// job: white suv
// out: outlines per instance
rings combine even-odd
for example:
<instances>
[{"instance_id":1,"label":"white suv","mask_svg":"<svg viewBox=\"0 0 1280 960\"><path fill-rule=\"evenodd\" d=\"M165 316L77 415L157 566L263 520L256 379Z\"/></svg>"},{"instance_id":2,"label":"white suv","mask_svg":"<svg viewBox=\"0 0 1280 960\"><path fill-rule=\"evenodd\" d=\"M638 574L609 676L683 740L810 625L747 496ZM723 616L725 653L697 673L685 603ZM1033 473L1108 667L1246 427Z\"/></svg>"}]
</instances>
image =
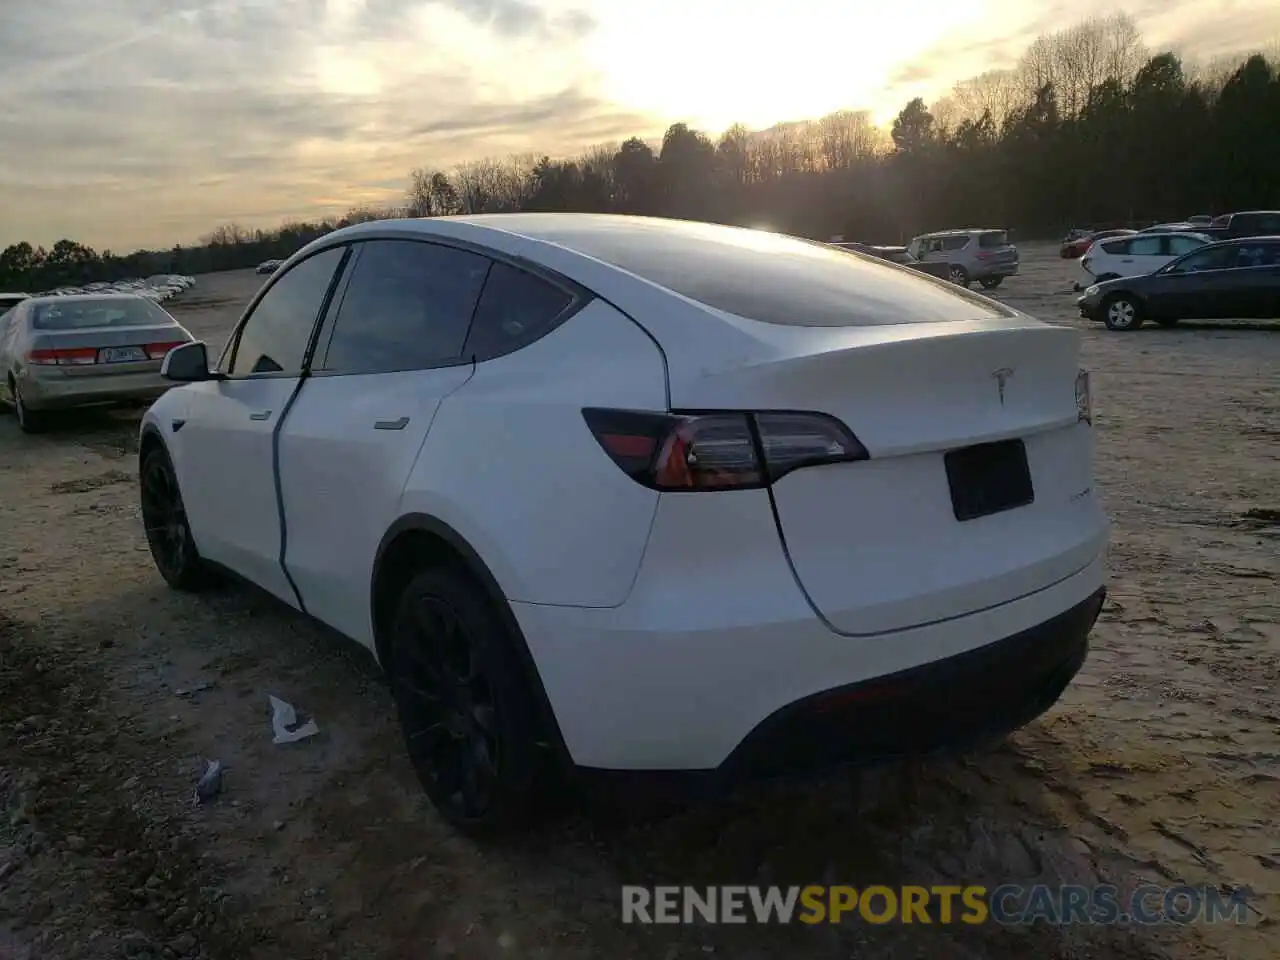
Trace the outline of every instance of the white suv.
<instances>
[{"instance_id":1,"label":"white suv","mask_svg":"<svg viewBox=\"0 0 1280 960\"><path fill-rule=\"evenodd\" d=\"M1212 241L1208 236L1191 232L1165 232L1161 233L1142 233L1102 240L1092 244L1079 263L1087 278L1083 286L1119 278L1149 274L1175 259Z\"/></svg>"},{"instance_id":2,"label":"white suv","mask_svg":"<svg viewBox=\"0 0 1280 960\"><path fill-rule=\"evenodd\" d=\"M174 587L195 588L217 567L245 578L371 648L390 677L409 752L431 800L453 823L472 831L509 825L527 813L548 769L716 784L803 767L923 751L1007 732L1050 706L1082 663L1101 600L1107 523L1094 491L1089 380L1077 370L1079 332L1045 324L935 278L798 239L707 224L575 214L514 214L367 223L330 233L287 260L248 307L214 371L200 342L173 350L164 363L173 388L144 415L140 441L142 515L157 568Z\"/></svg>"},{"instance_id":3,"label":"white suv","mask_svg":"<svg viewBox=\"0 0 1280 960\"><path fill-rule=\"evenodd\" d=\"M965 287L976 281L985 289L993 289L999 286L1005 278L1016 275L1019 269L1019 254L1016 246L1009 242L1006 230L967 228L935 232L914 237L908 246L910 254L922 262L947 264L950 281Z\"/></svg>"}]
</instances>

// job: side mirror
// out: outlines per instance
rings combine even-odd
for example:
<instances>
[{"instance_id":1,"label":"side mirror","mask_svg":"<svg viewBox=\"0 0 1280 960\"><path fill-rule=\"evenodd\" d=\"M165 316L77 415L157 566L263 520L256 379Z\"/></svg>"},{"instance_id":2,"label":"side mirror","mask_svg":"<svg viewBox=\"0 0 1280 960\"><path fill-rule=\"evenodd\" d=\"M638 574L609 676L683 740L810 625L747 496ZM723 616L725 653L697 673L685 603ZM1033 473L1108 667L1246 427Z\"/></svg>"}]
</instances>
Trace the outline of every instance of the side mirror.
<instances>
[{"instance_id":1,"label":"side mirror","mask_svg":"<svg viewBox=\"0 0 1280 960\"><path fill-rule=\"evenodd\" d=\"M161 376L169 380L182 383L200 382L218 378L210 371L206 344L201 341L193 341L174 348L168 352L162 363Z\"/></svg>"}]
</instances>

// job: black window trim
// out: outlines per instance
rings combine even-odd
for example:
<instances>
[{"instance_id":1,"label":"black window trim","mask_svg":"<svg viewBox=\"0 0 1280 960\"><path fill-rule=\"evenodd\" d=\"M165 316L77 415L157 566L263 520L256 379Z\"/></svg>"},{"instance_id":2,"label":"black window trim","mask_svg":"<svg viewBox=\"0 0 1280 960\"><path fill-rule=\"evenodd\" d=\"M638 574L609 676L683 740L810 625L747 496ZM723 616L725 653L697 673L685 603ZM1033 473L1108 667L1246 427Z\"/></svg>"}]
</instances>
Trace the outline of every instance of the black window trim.
<instances>
[{"instance_id":1,"label":"black window trim","mask_svg":"<svg viewBox=\"0 0 1280 960\"><path fill-rule=\"evenodd\" d=\"M343 240L314 250L289 265L288 269L276 272L249 303L223 349L216 367L230 381L258 379L286 379L307 376L320 326L328 312L337 286L347 273L347 267L351 257L351 241ZM336 248L341 248L343 253L335 268L308 335L299 371L267 371L238 375L232 373L243 330L260 303L276 284L302 264Z\"/></svg>"},{"instance_id":2,"label":"black window trim","mask_svg":"<svg viewBox=\"0 0 1280 960\"><path fill-rule=\"evenodd\" d=\"M418 371L444 369L484 362L517 352L548 335L598 297L593 292L576 282L539 263L480 244L457 239L401 230L389 230L364 234L344 240L347 245L356 248L345 261L341 297L344 298L364 243L383 241L406 241L454 249L484 257L490 262L469 319L461 351L457 357L395 371L406 373ZM537 337L503 352L483 355L467 353L466 347L471 341L472 328L494 263L501 263L534 276L569 295L570 302ZM311 368L319 349L313 349L306 358L305 372L308 377L368 376L386 373L378 370L328 370ZM341 307L341 300L331 292L331 298L325 305L334 311L334 323L328 328L331 341ZM327 309L312 335L317 342L327 319ZM326 342L320 363L325 361L329 347Z\"/></svg>"}]
</instances>

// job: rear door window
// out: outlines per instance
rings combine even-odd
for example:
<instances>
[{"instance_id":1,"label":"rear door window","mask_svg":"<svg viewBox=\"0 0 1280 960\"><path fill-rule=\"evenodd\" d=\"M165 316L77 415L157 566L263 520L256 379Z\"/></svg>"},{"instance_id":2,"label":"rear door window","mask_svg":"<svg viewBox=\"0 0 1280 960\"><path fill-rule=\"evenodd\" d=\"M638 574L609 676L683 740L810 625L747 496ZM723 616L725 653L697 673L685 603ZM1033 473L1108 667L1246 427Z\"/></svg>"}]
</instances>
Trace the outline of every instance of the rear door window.
<instances>
[{"instance_id":1,"label":"rear door window","mask_svg":"<svg viewBox=\"0 0 1280 960\"><path fill-rule=\"evenodd\" d=\"M495 262L491 267L475 312L462 356L482 361L512 352L539 339L560 323L577 299L575 295L529 272L502 262Z\"/></svg>"},{"instance_id":2,"label":"rear door window","mask_svg":"<svg viewBox=\"0 0 1280 960\"><path fill-rule=\"evenodd\" d=\"M1203 240L1194 237L1186 236L1170 236L1169 241L1170 253L1175 256L1179 256L1197 249L1204 244Z\"/></svg>"},{"instance_id":3,"label":"rear door window","mask_svg":"<svg viewBox=\"0 0 1280 960\"><path fill-rule=\"evenodd\" d=\"M950 251L961 250L968 246L971 238L962 234L961 236L953 236L945 238L942 243L944 250Z\"/></svg>"},{"instance_id":4,"label":"rear door window","mask_svg":"<svg viewBox=\"0 0 1280 960\"><path fill-rule=\"evenodd\" d=\"M1161 235L1145 235L1129 241L1128 252L1129 256L1157 256L1165 254L1167 238Z\"/></svg>"},{"instance_id":5,"label":"rear door window","mask_svg":"<svg viewBox=\"0 0 1280 960\"><path fill-rule=\"evenodd\" d=\"M1251 242L1239 245L1235 266L1243 268L1256 267L1268 267L1277 265L1277 254L1280 250L1280 244L1262 243Z\"/></svg>"},{"instance_id":6,"label":"rear door window","mask_svg":"<svg viewBox=\"0 0 1280 960\"><path fill-rule=\"evenodd\" d=\"M1232 227L1242 232L1258 235L1280 235L1280 214L1266 213L1251 213L1237 215L1232 222Z\"/></svg>"},{"instance_id":7,"label":"rear door window","mask_svg":"<svg viewBox=\"0 0 1280 960\"><path fill-rule=\"evenodd\" d=\"M435 243L407 240L370 240L359 245L351 275L329 329L322 332L315 370L345 373L380 373L437 367L458 362L491 261L479 254Z\"/></svg>"}]
</instances>

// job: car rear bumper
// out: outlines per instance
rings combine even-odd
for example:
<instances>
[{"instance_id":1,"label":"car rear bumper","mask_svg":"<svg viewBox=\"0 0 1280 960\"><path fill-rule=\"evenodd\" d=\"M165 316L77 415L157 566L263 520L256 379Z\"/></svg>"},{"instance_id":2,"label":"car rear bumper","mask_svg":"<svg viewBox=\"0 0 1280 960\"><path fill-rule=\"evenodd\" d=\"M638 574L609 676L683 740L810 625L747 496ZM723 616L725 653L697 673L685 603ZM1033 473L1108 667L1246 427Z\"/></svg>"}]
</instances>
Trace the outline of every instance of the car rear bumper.
<instances>
[{"instance_id":1,"label":"car rear bumper","mask_svg":"<svg viewBox=\"0 0 1280 960\"><path fill-rule=\"evenodd\" d=\"M922 745L913 734L895 749L850 738L852 720L828 706L824 712L833 744L809 756L810 731L807 704L917 669L955 673L972 653L985 650L985 664L1006 663L1011 693L1038 687L1035 713L1049 704L1074 668L1050 675L1084 642L1094 615L1062 619L1064 612L1091 602L1104 583L1104 554L1100 552L1076 571L1030 594L961 616L868 636L841 636L816 616L790 571L765 500L760 522L751 496L768 497L763 491L741 491L714 525L731 536L674 538L669 546L651 541L630 597L616 608L588 608L512 602L571 761L579 768L633 771L683 771L734 777L773 769L768 753L795 754L802 767L914 751ZM678 511L705 507L717 495L691 507L692 498L663 498L654 528L685 524L696 533L696 521ZM1045 646L1050 663L1000 654L995 642L1016 637L1019 650ZM1018 704L990 702L992 728L1019 716ZM955 721L939 721L935 732L943 739L960 732L959 712ZM773 552L746 546L767 535L777 547ZM895 710L919 709L919 696L896 701ZM935 698L937 685L913 684ZM942 702L963 706L954 694Z\"/></svg>"},{"instance_id":2,"label":"car rear bumper","mask_svg":"<svg viewBox=\"0 0 1280 960\"><path fill-rule=\"evenodd\" d=\"M1007 263L984 264L977 267L974 275L975 279L1016 276L1019 271L1019 263L1016 261Z\"/></svg>"},{"instance_id":3,"label":"car rear bumper","mask_svg":"<svg viewBox=\"0 0 1280 960\"><path fill-rule=\"evenodd\" d=\"M82 376L51 375L45 376L25 376L20 384L24 403L31 410L62 409L85 405L130 401L154 400L174 385L163 378L156 371Z\"/></svg>"},{"instance_id":4,"label":"car rear bumper","mask_svg":"<svg viewBox=\"0 0 1280 960\"><path fill-rule=\"evenodd\" d=\"M710 770L628 770L589 768L578 771L589 788L622 789L629 795L681 799L722 791L746 782L812 773L852 765L869 765L888 760L946 753L991 742L1031 722L1054 705L1086 660L1089 635L1105 599L1105 586L1057 616L1011 636L950 657L869 680L837 687L785 705L758 724L719 766Z\"/></svg>"}]
</instances>

